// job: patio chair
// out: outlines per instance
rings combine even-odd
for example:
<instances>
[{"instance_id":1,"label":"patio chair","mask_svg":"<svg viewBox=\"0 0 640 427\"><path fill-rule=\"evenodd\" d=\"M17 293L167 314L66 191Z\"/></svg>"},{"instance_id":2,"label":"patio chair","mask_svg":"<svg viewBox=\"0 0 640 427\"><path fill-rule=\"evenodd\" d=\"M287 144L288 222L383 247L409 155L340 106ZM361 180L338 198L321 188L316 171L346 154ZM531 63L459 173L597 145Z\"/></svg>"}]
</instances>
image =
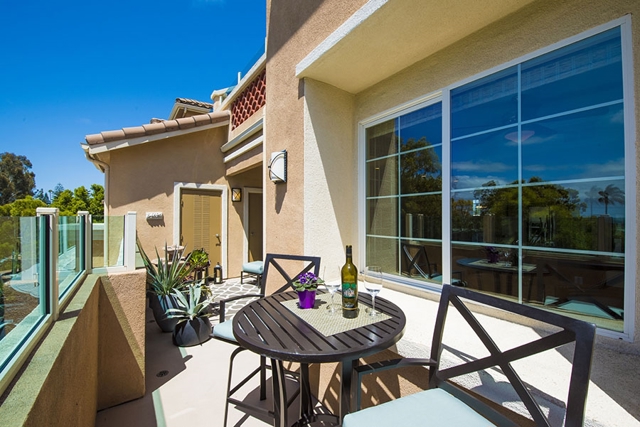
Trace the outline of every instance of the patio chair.
<instances>
[{"instance_id":1,"label":"patio chair","mask_svg":"<svg viewBox=\"0 0 640 427\"><path fill-rule=\"evenodd\" d=\"M479 426L490 425L513 426L527 425L550 426L551 422L531 393L532 386L524 383L515 370L523 367L513 362L568 344L576 342L572 358L563 351L562 355L572 363L564 425L570 427L583 426L586 398L589 381L596 326L585 322L462 288L445 285L442 292L435 325L430 359L399 359L360 366L356 368L358 387L365 375L400 367L415 366L428 366L429 389L349 414L344 419L343 427L369 427L373 425L391 425L398 427L422 425L437 426ZM467 305L468 301L499 309L554 326L554 332L549 335L511 349L501 350ZM475 359L466 354L461 363L453 366L448 362L442 363L443 348L451 349L442 342L449 304L456 308L489 352L489 356ZM522 402L532 421L488 398L452 382L451 379L467 374L486 375L482 371L498 366L506 378L504 385L508 381L515 392L513 398ZM359 390L356 397L356 408L360 408L361 397ZM554 419L554 425L560 424L558 419Z\"/></svg>"},{"instance_id":2,"label":"patio chair","mask_svg":"<svg viewBox=\"0 0 640 427\"><path fill-rule=\"evenodd\" d=\"M426 279L442 282L442 274L437 272L437 264L429 262L429 258L425 246L416 244L402 243L402 251L408 266L402 271L410 277L411 277L414 270L415 271ZM466 282L462 280L462 271L454 271L451 276L458 275L458 278L452 278L452 284L456 286L467 286Z\"/></svg>"},{"instance_id":3,"label":"patio chair","mask_svg":"<svg viewBox=\"0 0 640 427\"><path fill-rule=\"evenodd\" d=\"M258 373L260 374L260 400L266 400L266 370L271 368L267 363L265 356L260 355L260 365L246 377L240 381L232 388L231 384L234 360L238 354L246 349L240 346L233 335L232 326L232 318L227 319L225 311L227 303L241 299L260 298L266 296L266 286L269 279L273 280L274 275L285 284L273 293L293 290L293 282L301 275L310 271L318 276L320 267L321 257L275 254L267 254L264 264L264 270L261 276L259 292L254 294L246 294L219 301L219 307L220 323L213 328L212 338L239 346L233 352L230 359L224 420L224 427L227 423L229 403L240 407L254 410L259 409L252 405L249 405L240 400L234 398L233 395ZM287 408L298 395L299 390L287 401ZM273 411L267 411L268 416L274 417ZM288 372L291 376L295 374Z\"/></svg>"},{"instance_id":4,"label":"patio chair","mask_svg":"<svg viewBox=\"0 0 640 427\"><path fill-rule=\"evenodd\" d=\"M256 278L256 281L259 285L264 269L264 265L263 261L258 260L258 261L249 262L242 265L241 276L241 284L244 283L244 279L246 275Z\"/></svg>"}]
</instances>

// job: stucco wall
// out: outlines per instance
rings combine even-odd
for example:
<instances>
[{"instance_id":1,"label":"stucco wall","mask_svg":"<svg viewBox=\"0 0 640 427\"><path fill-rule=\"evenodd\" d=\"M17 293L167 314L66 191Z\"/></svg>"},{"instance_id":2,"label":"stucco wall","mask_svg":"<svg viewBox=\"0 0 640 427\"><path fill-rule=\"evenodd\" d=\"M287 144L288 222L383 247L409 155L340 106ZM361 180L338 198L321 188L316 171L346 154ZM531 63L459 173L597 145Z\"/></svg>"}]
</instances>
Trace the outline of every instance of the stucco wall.
<instances>
[{"instance_id":1,"label":"stucco wall","mask_svg":"<svg viewBox=\"0 0 640 427\"><path fill-rule=\"evenodd\" d=\"M306 79L305 84L304 181L304 253L320 255L322 259L322 273L325 280L339 280L339 267L345 263L345 245L352 244L357 249L358 229L358 212L357 208L358 186L357 151L354 141L356 137L353 125L354 96L324 83Z\"/></svg>"},{"instance_id":2,"label":"stucco wall","mask_svg":"<svg viewBox=\"0 0 640 427\"><path fill-rule=\"evenodd\" d=\"M305 196L305 165L303 148L304 132L304 84L295 77L295 66L319 43L362 5L365 1L328 0L322 1L296 2L281 0L268 0L267 5L267 104L265 108L265 158L269 158L271 152L286 149L288 157L287 184L273 184L266 179L264 199L266 210L265 232L267 252L301 254L305 252L305 220L304 216Z\"/></svg>"},{"instance_id":3,"label":"stucco wall","mask_svg":"<svg viewBox=\"0 0 640 427\"><path fill-rule=\"evenodd\" d=\"M97 410L144 396L145 390L144 373L145 289L146 271L133 272L108 278L92 275L86 278L69 304L63 311L7 395L0 408L0 424L8 426L70 426L84 427L94 425Z\"/></svg>"},{"instance_id":4,"label":"stucco wall","mask_svg":"<svg viewBox=\"0 0 640 427\"><path fill-rule=\"evenodd\" d=\"M254 152L261 153L258 148L251 151L237 166L242 169L231 177L224 162L220 147L227 142L228 126L216 128L112 151L110 157L109 215L123 215L130 211L137 211L137 232L144 249L151 258L155 258L155 247L161 252L165 243L174 245L174 182L223 185L228 188L245 186L262 187L261 158L256 160ZM239 275L242 261L242 243L245 235L242 226L242 210L230 200L230 190L227 194L228 215L227 220L227 262L223 267L225 276ZM163 220L146 220L145 212L163 212Z\"/></svg>"},{"instance_id":5,"label":"stucco wall","mask_svg":"<svg viewBox=\"0 0 640 427\"><path fill-rule=\"evenodd\" d=\"M361 121L424 95L432 93L454 83L532 52L628 14L640 17L640 2L632 0L572 0L560 2L549 0L538 1L419 62L386 80L356 95L354 127ZM637 18L632 21L634 74L636 107L640 97L640 23ZM640 281L636 276L636 325L640 324ZM636 125L636 168L639 168L637 143L640 139L640 126ZM640 328L636 327L635 342L640 339ZM640 238L636 233L636 254L639 249ZM636 108L636 123L640 123L640 114ZM633 220L628 217L628 224Z\"/></svg>"}]
</instances>

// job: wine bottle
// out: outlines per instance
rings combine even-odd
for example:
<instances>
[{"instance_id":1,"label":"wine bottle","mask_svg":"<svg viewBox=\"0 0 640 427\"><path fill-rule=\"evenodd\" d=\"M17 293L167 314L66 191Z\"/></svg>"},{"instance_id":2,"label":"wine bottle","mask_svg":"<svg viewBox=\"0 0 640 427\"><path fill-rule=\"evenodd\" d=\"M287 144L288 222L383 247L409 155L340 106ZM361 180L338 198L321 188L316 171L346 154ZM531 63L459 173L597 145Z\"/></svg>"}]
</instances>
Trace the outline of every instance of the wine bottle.
<instances>
[{"instance_id":1,"label":"wine bottle","mask_svg":"<svg viewBox=\"0 0 640 427\"><path fill-rule=\"evenodd\" d=\"M343 317L348 318L356 318L358 315L358 300L357 277L357 270L352 261L352 246L348 245L346 248L346 262L341 271L342 301L342 305Z\"/></svg>"}]
</instances>

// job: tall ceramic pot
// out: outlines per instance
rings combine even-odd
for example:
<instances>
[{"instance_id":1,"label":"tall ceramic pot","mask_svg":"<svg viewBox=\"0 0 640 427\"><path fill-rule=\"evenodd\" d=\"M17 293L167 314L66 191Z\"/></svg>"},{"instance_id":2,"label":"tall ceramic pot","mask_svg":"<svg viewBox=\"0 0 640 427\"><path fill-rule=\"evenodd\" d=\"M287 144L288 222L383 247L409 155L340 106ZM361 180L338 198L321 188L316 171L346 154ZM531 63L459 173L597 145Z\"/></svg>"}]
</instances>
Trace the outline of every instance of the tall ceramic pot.
<instances>
[{"instance_id":1,"label":"tall ceramic pot","mask_svg":"<svg viewBox=\"0 0 640 427\"><path fill-rule=\"evenodd\" d=\"M178 346L185 347L201 344L207 341L210 337L212 327L208 317L198 317L188 320L184 320L177 324L173 332L173 343Z\"/></svg>"},{"instance_id":2,"label":"tall ceramic pot","mask_svg":"<svg viewBox=\"0 0 640 427\"><path fill-rule=\"evenodd\" d=\"M171 308L179 308L177 303L175 297L171 295L167 296L159 296L153 293L150 297L150 305L156 322L163 332L172 332L180 319L174 318L169 318L167 315L167 310Z\"/></svg>"}]
</instances>

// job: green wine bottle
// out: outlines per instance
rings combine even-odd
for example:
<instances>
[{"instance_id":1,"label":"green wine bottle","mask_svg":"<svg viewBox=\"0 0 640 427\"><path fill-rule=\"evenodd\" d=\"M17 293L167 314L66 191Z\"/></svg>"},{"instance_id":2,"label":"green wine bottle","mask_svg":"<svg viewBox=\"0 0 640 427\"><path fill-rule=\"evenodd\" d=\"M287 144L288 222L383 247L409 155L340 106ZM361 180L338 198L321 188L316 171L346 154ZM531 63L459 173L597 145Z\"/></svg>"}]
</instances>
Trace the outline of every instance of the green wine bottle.
<instances>
[{"instance_id":1,"label":"green wine bottle","mask_svg":"<svg viewBox=\"0 0 640 427\"><path fill-rule=\"evenodd\" d=\"M358 315L358 296L357 273L356 267L352 261L352 246L348 245L346 248L346 262L341 271L342 301L342 305L343 317L348 318L356 318Z\"/></svg>"}]
</instances>

